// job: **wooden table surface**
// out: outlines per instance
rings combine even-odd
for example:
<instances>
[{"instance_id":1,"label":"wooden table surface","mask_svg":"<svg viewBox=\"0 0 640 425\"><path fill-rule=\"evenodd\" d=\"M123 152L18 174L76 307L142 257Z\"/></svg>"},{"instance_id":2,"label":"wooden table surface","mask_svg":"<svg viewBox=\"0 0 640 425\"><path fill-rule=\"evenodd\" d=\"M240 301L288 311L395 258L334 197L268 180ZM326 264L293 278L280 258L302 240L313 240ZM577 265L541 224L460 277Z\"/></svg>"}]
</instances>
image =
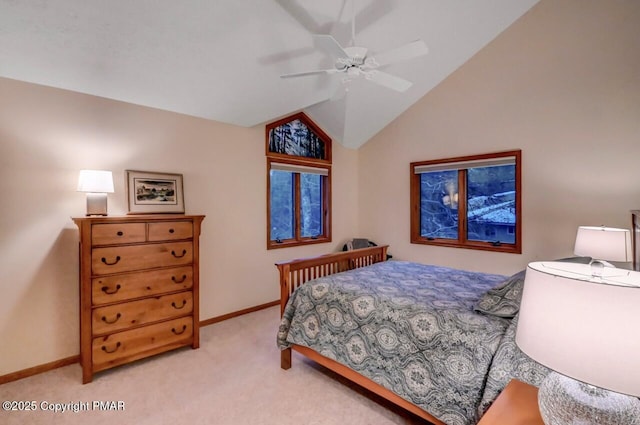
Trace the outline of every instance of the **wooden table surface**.
<instances>
[{"instance_id":1,"label":"wooden table surface","mask_svg":"<svg viewBox=\"0 0 640 425\"><path fill-rule=\"evenodd\" d=\"M537 399L538 388L514 379L505 388L478 423L478 425L545 425L540 415Z\"/></svg>"}]
</instances>

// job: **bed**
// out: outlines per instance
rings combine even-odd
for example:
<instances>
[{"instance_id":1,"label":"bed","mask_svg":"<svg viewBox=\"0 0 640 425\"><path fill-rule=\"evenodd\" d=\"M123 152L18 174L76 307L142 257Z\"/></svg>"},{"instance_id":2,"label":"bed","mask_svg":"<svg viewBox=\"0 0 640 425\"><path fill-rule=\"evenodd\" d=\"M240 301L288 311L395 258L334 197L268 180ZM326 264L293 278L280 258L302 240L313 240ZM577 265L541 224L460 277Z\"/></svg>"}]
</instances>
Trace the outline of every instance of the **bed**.
<instances>
[{"instance_id":1,"label":"bed","mask_svg":"<svg viewBox=\"0 0 640 425\"><path fill-rule=\"evenodd\" d=\"M539 386L548 370L528 358L517 349L514 340L517 317L517 288L522 288L523 276L518 276L519 282L502 275L479 273L401 261L385 261L387 246L381 246L277 263L280 274L282 318L277 338L281 353L281 368L291 368L291 350L295 351L436 425L470 425L475 423L512 377ZM492 309L481 309L483 299Z\"/></svg>"}]
</instances>

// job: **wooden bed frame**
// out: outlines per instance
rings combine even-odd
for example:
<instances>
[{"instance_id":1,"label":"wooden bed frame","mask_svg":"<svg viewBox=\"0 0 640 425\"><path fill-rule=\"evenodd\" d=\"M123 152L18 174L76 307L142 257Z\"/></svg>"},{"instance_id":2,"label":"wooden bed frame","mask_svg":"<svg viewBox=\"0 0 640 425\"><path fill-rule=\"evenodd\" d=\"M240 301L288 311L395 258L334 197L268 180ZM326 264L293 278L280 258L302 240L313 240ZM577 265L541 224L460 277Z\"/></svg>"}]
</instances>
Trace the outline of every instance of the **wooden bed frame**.
<instances>
[{"instance_id":1,"label":"wooden bed frame","mask_svg":"<svg viewBox=\"0 0 640 425\"><path fill-rule=\"evenodd\" d=\"M281 298L281 316L292 292L306 282L316 278L366 266L386 260L388 246L386 245L318 256L276 263L280 276ZM402 398L368 378L337 362L324 356L309 348L295 344L291 347L281 351L281 369L287 369L291 368L292 349L321 365L374 393L394 404L436 425L446 425L424 410Z\"/></svg>"}]
</instances>

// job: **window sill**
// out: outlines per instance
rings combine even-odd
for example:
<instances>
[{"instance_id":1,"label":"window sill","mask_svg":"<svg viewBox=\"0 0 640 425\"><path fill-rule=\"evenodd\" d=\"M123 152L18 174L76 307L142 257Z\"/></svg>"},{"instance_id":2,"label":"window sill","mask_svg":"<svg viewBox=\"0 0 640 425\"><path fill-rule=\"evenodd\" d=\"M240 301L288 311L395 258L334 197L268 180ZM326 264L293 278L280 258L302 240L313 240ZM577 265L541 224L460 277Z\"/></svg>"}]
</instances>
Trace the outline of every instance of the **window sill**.
<instances>
[{"instance_id":1,"label":"window sill","mask_svg":"<svg viewBox=\"0 0 640 425\"><path fill-rule=\"evenodd\" d=\"M462 243L458 241L439 239L430 240L423 238L412 238L411 243L446 247L488 251L517 254L522 254L521 247L513 244L503 244L496 246L491 242L481 242L469 241Z\"/></svg>"},{"instance_id":2,"label":"window sill","mask_svg":"<svg viewBox=\"0 0 640 425\"><path fill-rule=\"evenodd\" d=\"M320 238L311 239L311 238L299 240L286 240L279 243L272 241L268 241L267 245L267 249L276 249L308 245L331 242L331 237L318 237Z\"/></svg>"}]
</instances>

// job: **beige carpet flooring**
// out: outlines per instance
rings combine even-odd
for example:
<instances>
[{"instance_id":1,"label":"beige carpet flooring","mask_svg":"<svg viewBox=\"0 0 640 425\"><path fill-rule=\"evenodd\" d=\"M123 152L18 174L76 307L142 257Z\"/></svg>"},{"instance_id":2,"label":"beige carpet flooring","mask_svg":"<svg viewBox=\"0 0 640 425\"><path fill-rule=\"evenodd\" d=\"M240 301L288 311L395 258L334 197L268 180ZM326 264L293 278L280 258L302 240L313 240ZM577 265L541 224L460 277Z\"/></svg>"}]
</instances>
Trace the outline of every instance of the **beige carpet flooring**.
<instances>
[{"instance_id":1,"label":"beige carpet flooring","mask_svg":"<svg viewBox=\"0 0 640 425\"><path fill-rule=\"evenodd\" d=\"M185 348L97 374L92 383L82 386L80 365L75 364L0 386L0 401L36 401L37 410L20 412L0 410L0 424L100 424L111 425L134 424L205 424L234 425L243 424L312 425L347 424L352 425L423 424L419 419L348 383L294 352L292 369L285 371L279 368L279 352L274 341L279 319L279 307L273 307L202 328L200 350ZM47 405L75 405L88 402L90 410L58 412L40 410ZM93 401L121 402L125 410L105 411L91 408Z\"/></svg>"}]
</instances>

